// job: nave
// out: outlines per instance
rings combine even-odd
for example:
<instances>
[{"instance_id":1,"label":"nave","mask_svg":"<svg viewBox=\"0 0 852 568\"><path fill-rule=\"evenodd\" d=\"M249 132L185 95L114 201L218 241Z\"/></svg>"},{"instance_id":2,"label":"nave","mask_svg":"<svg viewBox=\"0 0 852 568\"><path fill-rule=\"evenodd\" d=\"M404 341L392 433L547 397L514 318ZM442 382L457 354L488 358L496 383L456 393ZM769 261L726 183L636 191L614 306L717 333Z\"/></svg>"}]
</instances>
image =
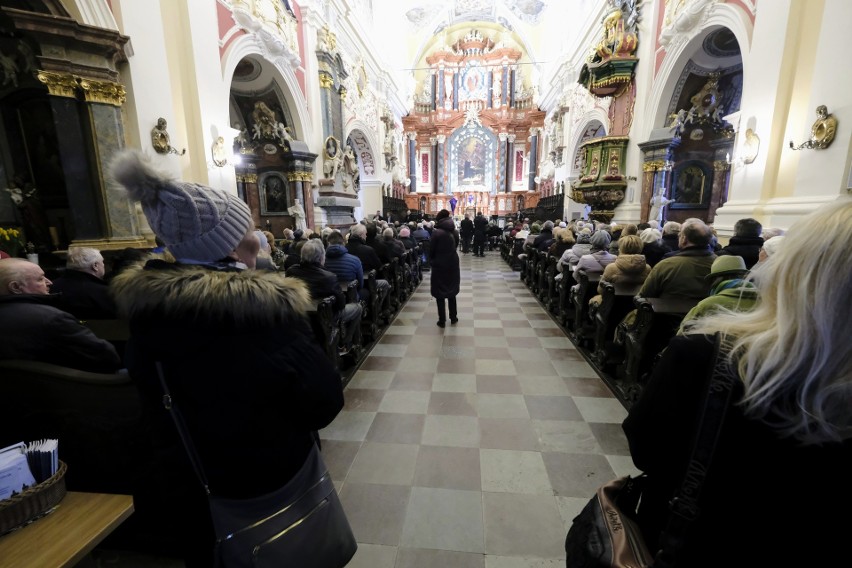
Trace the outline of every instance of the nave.
<instances>
[{"instance_id":1,"label":"nave","mask_svg":"<svg viewBox=\"0 0 852 568\"><path fill-rule=\"evenodd\" d=\"M435 301L429 294L430 272L346 386L344 411L321 434L324 455L359 544L358 552L349 566L377 568L445 567L534 568L564 566L563 540L572 520L600 484L618 475L635 473L620 425L627 412L498 253L489 251L484 259L461 254L461 290L458 298L459 324L438 328Z\"/></svg>"}]
</instances>

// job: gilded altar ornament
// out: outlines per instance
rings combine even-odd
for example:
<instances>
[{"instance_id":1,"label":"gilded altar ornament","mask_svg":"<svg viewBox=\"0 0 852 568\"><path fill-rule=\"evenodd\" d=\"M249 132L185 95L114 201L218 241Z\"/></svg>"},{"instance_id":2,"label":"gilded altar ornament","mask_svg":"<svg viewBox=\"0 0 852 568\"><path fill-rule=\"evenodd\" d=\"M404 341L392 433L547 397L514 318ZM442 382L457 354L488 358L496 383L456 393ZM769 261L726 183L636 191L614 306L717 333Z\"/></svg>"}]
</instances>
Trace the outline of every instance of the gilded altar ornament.
<instances>
[{"instance_id":1,"label":"gilded altar ornament","mask_svg":"<svg viewBox=\"0 0 852 568\"><path fill-rule=\"evenodd\" d=\"M790 141L790 148L794 150L809 149L825 149L829 147L833 141L835 137L837 125L837 119L831 114L829 114L825 105L819 105L816 110L818 117L812 126L810 139L795 147L794 141Z\"/></svg>"}]
</instances>

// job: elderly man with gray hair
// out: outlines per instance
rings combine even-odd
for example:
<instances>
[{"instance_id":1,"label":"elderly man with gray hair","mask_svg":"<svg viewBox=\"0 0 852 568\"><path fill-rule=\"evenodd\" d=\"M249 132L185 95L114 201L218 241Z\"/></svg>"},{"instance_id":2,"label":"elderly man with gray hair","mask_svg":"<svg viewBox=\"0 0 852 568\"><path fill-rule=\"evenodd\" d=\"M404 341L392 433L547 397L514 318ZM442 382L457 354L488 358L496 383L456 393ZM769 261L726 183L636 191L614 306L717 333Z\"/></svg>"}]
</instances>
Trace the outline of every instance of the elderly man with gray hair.
<instances>
[{"instance_id":1,"label":"elderly man with gray hair","mask_svg":"<svg viewBox=\"0 0 852 568\"><path fill-rule=\"evenodd\" d=\"M682 224L679 236L679 250L669 255L654 266L650 274L644 283L639 295L652 298L663 297L702 299L708 295L706 280L716 256L709 247L713 235L711 229L701 219L689 218Z\"/></svg>"},{"instance_id":2,"label":"elderly man with gray hair","mask_svg":"<svg viewBox=\"0 0 852 568\"><path fill-rule=\"evenodd\" d=\"M51 292L61 294L59 307L67 311L79 319L112 319L116 317L114 303L108 292L108 284L104 279L105 269L104 258L98 249L92 248L71 246L68 250L66 261L66 269L62 274L52 285Z\"/></svg>"},{"instance_id":3,"label":"elderly man with gray hair","mask_svg":"<svg viewBox=\"0 0 852 568\"><path fill-rule=\"evenodd\" d=\"M50 281L39 266L23 259L9 258L0 260L0 334L4 339L0 344L0 360L18 359L44 362L89 372L110 373L117 371L121 366L121 360L113 345L106 341L98 338L69 313L54 306L56 297L49 294Z\"/></svg>"},{"instance_id":4,"label":"elderly man with gray hair","mask_svg":"<svg viewBox=\"0 0 852 568\"><path fill-rule=\"evenodd\" d=\"M352 342L355 332L360 325L362 310L360 303L353 303L347 304L337 277L334 273L324 269L325 257L325 251L321 239L311 239L302 246L300 263L287 271L286 276L299 279L306 283L310 293L312 301L316 303L327 297L334 297L334 304L333 309L338 322L343 323L343 343L341 347L341 355L348 353L353 347Z\"/></svg>"}]
</instances>

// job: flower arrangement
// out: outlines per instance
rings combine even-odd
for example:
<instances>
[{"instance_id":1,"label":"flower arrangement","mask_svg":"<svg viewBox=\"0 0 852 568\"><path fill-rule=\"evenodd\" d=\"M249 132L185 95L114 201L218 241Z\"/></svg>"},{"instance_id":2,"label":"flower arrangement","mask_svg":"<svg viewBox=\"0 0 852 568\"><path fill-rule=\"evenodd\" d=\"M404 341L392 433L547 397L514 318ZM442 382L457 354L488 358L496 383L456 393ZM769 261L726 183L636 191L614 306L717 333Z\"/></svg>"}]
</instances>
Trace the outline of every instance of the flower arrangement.
<instances>
[{"instance_id":1,"label":"flower arrangement","mask_svg":"<svg viewBox=\"0 0 852 568\"><path fill-rule=\"evenodd\" d=\"M12 257L18 257L23 246L23 242L21 237L21 233L18 229L10 228L4 228L0 227L0 250L2 250Z\"/></svg>"}]
</instances>

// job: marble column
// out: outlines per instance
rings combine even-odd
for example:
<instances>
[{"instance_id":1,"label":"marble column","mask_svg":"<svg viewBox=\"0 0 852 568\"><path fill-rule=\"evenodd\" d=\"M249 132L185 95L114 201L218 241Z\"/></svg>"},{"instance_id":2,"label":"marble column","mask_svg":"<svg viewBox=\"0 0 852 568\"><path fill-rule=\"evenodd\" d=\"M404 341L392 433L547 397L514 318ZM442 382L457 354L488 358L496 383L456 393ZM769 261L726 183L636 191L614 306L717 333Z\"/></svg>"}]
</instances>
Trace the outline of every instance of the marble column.
<instances>
[{"instance_id":1,"label":"marble column","mask_svg":"<svg viewBox=\"0 0 852 568\"><path fill-rule=\"evenodd\" d=\"M499 145L498 166L498 174L497 183L493 192L505 192L507 185L506 180L507 176L508 148L508 133L502 132L498 134Z\"/></svg>"},{"instance_id":2,"label":"marble column","mask_svg":"<svg viewBox=\"0 0 852 568\"><path fill-rule=\"evenodd\" d=\"M413 193L416 192L417 171L416 162L417 158L416 151L416 146L417 132L407 132L408 142L408 164L410 184L409 192Z\"/></svg>"},{"instance_id":3,"label":"marble column","mask_svg":"<svg viewBox=\"0 0 852 568\"><path fill-rule=\"evenodd\" d=\"M449 183L445 185L444 177L445 163L445 152L444 152L446 137L445 135L437 135L436 138L435 160L436 166L436 183L437 193L450 193Z\"/></svg>"},{"instance_id":4,"label":"marble column","mask_svg":"<svg viewBox=\"0 0 852 568\"><path fill-rule=\"evenodd\" d=\"M530 129L530 133L531 135L529 139L530 143L529 173L528 178L528 191L534 191L535 187L535 178L537 174L538 160L538 134L539 128L535 127Z\"/></svg>"},{"instance_id":5,"label":"marble column","mask_svg":"<svg viewBox=\"0 0 852 568\"><path fill-rule=\"evenodd\" d=\"M511 193L514 180L514 174L513 167L515 150L514 147L514 143L517 136L513 134L509 134L507 137L507 152L506 175L506 181L505 192Z\"/></svg>"}]
</instances>

